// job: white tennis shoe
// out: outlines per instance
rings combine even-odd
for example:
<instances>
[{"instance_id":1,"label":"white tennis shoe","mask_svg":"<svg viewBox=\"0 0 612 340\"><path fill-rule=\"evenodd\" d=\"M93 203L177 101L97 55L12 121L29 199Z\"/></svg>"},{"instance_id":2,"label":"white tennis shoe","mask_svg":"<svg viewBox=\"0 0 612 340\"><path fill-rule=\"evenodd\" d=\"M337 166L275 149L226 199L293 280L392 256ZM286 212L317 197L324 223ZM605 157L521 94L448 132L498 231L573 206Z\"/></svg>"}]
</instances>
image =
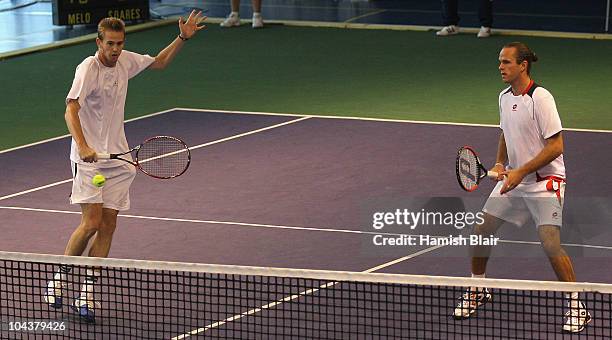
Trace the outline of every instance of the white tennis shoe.
<instances>
[{"instance_id":1,"label":"white tennis shoe","mask_svg":"<svg viewBox=\"0 0 612 340\"><path fill-rule=\"evenodd\" d=\"M455 25L451 25L443 27L441 30L440 30L436 32L436 35L439 36L446 36L455 35L459 33L459 26Z\"/></svg>"},{"instance_id":2,"label":"white tennis shoe","mask_svg":"<svg viewBox=\"0 0 612 340\"><path fill-rule=\"evenodd\" d=\"M491 36L491 28L489 27L482 26L477 34L478 39L479 38L487 38Z\"/></svg>"},{"instance_id":3,"label":"white tennis shoe","mask_svg":"<svg viewBox=\"0 0 612 340\"><path fill-rule=\"evenodd\" d=\"M220 25L222 27L227 28L240 26L240 19L239 15L234 13L230 13L227 17Z\"/></svg>"},{"instance_id":4,"label":"white tennis shoe","mask_svg":"<svg viewBox=\"0 0 612 340\"><path fill-rule=\"evenodd\" d=\"M257 14L253 14L252 21L252 28L256 29L258 28L262 28L264 27L263 18L261 14L259 13L255 13Z\"/></svg>"},{"instance_id":5,"label":"white tennis shoe","mask_svg":"<svg viewBox=\"0 0 612 340\"><path fill-rule=\"evenodd\" d=\"M579 302L579 307L572 307L566 312L565 317L565 321L563 327L563 331L571 333L576 333L580 332L584 330L586 325L592 320L591 316L582 302Z\"/></svg>"},{"instance_id":6,"label":"white tennis shoe","mask_svg":"<svg viewBox=\"0 0 612 340\"><path fill-rule=\"evenodd\" d=\"M455 309L453 314L455 319L466 319L472 316L476 312L477 308L492 300L492 296L489 291L485 288L479 288L476 290L469 289L458 299L460 300Z\"/></svg>"},{"instance_id":7,"label":"white tennis shoe","mask_svg":"<svg viewBox=\"0 0 612 340\"><path fill-rule=\"evenodd\" d=\"M72 307L74 311L78 313L81 319L88 323L95 323L95 310L101 308L101 304L99 302L95 301L93 297L93 293L86 294L80 294L79 298L75 299L74 304Z\"/></svg>"}]
</instances>

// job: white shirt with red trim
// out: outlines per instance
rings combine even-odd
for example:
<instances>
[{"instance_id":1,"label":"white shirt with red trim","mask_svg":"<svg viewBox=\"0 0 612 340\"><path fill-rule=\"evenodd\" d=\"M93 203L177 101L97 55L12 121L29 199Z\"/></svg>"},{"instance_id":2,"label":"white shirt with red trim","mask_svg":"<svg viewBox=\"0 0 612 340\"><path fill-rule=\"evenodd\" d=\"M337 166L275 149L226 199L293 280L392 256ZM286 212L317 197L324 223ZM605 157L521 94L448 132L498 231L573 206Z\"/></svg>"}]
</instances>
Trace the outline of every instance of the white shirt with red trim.
<instances>
[{"instance_id":1,"label":"white shirt with red trim","mask_svg":"<svg viewBox=\"0 0 612 340\"><path fill-rule=\"evenodd\" d=\"M88 57L77 66L72 86L66 98L66 104L71 99L78 99L80 107L79 117L86 143L98 153L121 153L129 150L124 130L124 111L129 79L135 76L152 64L156 60L153 57L123 50L114 67L107 67L99 60L98 55ZM77 163L83 163L79 156L76 144L73 138L71 146L70 160ZM123 164L118 160L98 162L99 167L113 167Z\"/></svg>"},{"instance_id":2,"label":"white shirt with red trim","mask_svg":"<svg viewBox=\"0 0 612 340\"><path fill-rule=\"evenodd\" d=\"M510 87L502 91L499 96L500 126L503 131L508 155L509 168L515 169L520 167L534 158L539 154L546 144L546 139L562 131L561 121L552 94L547 90L537 85L532 82L522 95L515 96L512 92ZM562 178L566 178L563 155L561 155L534 173L528 175L523 179L523 183L534 183L538 177L554 176Z\"/></svg>"}]
</instances>

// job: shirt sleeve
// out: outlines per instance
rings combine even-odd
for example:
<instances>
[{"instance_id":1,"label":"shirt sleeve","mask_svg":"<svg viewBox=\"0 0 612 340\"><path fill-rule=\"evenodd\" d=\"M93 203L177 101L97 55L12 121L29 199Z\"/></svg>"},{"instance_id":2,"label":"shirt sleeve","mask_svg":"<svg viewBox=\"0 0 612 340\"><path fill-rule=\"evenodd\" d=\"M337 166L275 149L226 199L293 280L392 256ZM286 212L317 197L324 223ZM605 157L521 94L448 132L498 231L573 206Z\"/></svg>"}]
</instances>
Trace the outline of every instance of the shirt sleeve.
<instances>
[{"instance_id":1,"label":"shirt sleeve","mask_svg":"<svg viewBox=\"0 0 612 340\"><path fill-rule=\"evenodd\" d=\"M536 119L543 138L547 139L561 131L562 131L562 127L560 118L553 95L543 88L538 88L534 94L534 106Z\"/></svg>"},{"instance_id":2,"label":"shirt sleeve","mask_svg":"<svg viewBox=\"0 0 612 340\"><path fill-rule=\"evenodd\" d=\"M129 80L134 77L147 68L155 61L155 58L148 55L143 55L136 53L124 50L121 55L125 57Z\"/></svg>"},{"instance_id":3,"label":"shirt sleeve","mask_svg":"<svg viewBox=\"0 0 612 340\"><path fill-rule=\"evenodd\" d=\"M79 105L83 107L85 99L91 92L93 87L91 84L93 80L94 76L91 71L89 60L86 60L79 65L78 65L75 72L75 76L73 81L72 86L67 96L66 101L67 105L70 99L78 99Z\"/></svg>"}]
</instances>

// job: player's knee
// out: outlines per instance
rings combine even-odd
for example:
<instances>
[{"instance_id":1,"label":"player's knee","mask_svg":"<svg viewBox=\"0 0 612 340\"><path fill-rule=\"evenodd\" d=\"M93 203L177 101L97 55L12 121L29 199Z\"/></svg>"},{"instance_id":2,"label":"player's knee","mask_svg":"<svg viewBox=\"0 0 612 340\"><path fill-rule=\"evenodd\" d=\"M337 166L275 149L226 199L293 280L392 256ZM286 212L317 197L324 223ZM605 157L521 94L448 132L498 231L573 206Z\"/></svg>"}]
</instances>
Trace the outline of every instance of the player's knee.
<instances>
[{"instance_id":1,"label":"player's knee","mask_svg":"<svg viewBox=\"0 0 612 340\"><path fill-rule=\"evenodd\" d=\"M110 236L113 234L116 228L116 223L102 222L101 224L98 232L105 235Z\"/></svg>"},{"instance_id":2,"label":"player's knee","mask_svg":"<svg viewBox=\"0 0 612 340\"><path fill-rule=\"evenodd\" d=\"M559 227L555 226L539 226L539 234L542 247L547 255L547 256L552 257L557 257L563 255L563 251L561 247L560 236L560 232Z\"/></svg>"},{"instance_id":3,"label":"player's knee","mask_svg":"<svg viewBox=\"0 0 612 340\"><path fill-rule=\"evenodd\" d=\"M91 236L97 232L100 228L101 224L101 220L93 219L84 219L81 223L79 227L87 236Z\"/></svg>"},{"instance_id":4,"label":"player's knee","mask_svg":"<svg viewBox=\"0 0 612 340\"><path fill-rule=\"evenodd\" d=\"M472 234L487 237L494 235L501 224L501 220L498 219L486 213L484 215L484 220L480 223L475 225L473 229Z\"/></svg>"},{"instance_id":5,"label":"player's knee","mask_svg":"<svg viewBox=\"0 0 612 340\"><path fill-rule=\"evenodd\" d=\"M80 226L79 227L84 231L88 233L94 233L99 230L103 220L102 209L101 205L93 204L82 204L83 208Z\"/></svg>"},{"instance_id":6,"label":"player's knee","mask_svg":"<svg viewBox=\"0 0 612 340\"><path fill-rule=\"evenodd\" d=\"M473 228L472 234L475 235L486 237L493 235L494 233L489 226L485 224L479 224L475 225L474 230Z\"/></svg>"}]
</instances>

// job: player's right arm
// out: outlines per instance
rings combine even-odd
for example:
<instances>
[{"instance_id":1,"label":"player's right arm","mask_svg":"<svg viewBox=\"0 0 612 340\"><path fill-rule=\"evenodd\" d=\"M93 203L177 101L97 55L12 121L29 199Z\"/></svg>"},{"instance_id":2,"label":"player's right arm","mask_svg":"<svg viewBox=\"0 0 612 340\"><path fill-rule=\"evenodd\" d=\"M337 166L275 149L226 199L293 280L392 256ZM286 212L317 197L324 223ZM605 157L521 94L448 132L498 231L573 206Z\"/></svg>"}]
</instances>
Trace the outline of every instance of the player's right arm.
<instances>
[{"instance_id":1,"label":"player's right arm","mask_svg":"<svg viewBox=\"0 0 612 340\"><path fill-rule=\"evenodd\" d=\"M77 99L70 99L67 103L65 115L65 120L70 133L76 143L80 158L86 162L93 162L97 161L97 156L96 151L89 147L83 133L78 113L81 107Z\"/></svg>"}]
</instances>

